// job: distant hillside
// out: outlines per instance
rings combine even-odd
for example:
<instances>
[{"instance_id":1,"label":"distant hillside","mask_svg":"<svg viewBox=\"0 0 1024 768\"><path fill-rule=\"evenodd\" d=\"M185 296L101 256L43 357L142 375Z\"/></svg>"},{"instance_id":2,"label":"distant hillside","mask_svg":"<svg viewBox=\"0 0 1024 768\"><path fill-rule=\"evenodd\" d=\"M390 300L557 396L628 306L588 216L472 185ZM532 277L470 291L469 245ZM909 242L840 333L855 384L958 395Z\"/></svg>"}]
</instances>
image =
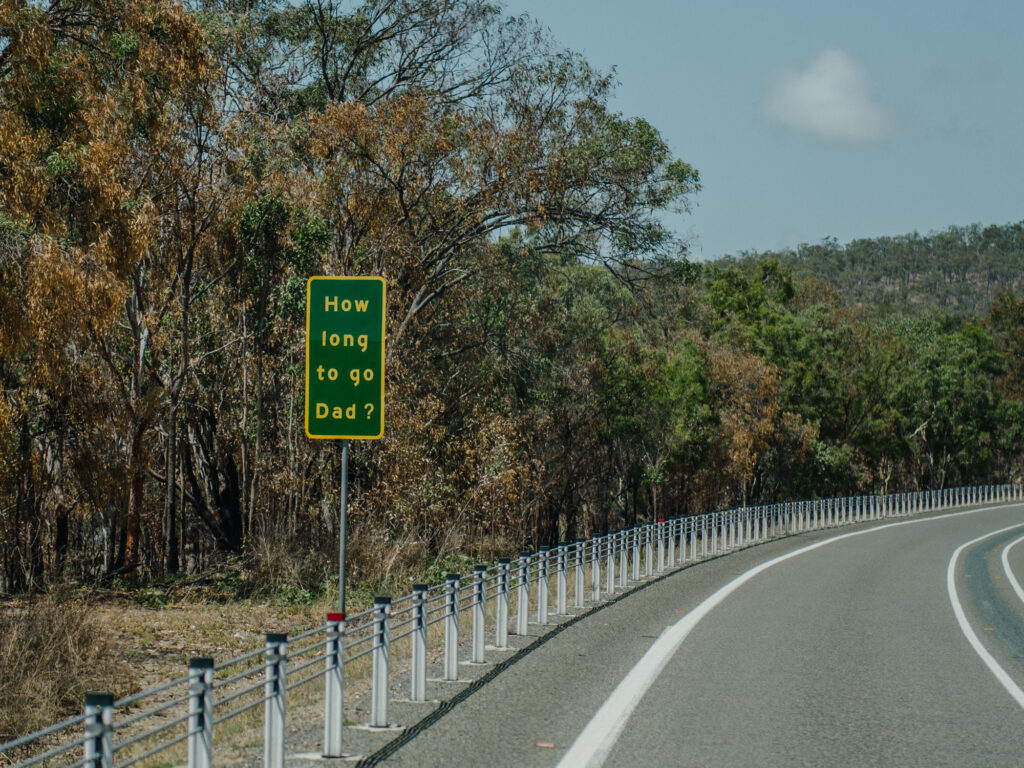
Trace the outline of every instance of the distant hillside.
<instances>
[{"instance_id":1,"label":"distant hillside","mask_svg":"<svg viewBox=\"0 0 1024 768\"><path fill-rule=\"evenodd\" d=\"M778 252L746 253L726 261L744 262L774 257L791 268L795 277L815 276L836 286L852 305L873 305L901 311L953 313L967 317L986 314L999 290L1005 288L1021 293L1024 288L1024 226L1023 222L999 226L954 226L942 232L856 240L844 246L831 238L818 245L801 245L797 249Z\"/></svg>"}]
</instances>

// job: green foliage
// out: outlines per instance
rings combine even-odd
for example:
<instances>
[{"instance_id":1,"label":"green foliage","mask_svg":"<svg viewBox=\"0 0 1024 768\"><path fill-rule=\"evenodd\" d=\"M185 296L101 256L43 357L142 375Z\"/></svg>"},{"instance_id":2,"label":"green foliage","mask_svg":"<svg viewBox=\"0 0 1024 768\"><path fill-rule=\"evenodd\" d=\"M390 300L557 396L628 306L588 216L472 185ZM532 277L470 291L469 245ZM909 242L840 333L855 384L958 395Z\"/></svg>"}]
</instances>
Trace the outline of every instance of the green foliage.
<instances>
[{"instance_id":1,"label":"green foliage","mask_svg":"<svg viewBox=\"0 0 1024 768\"><path fill-rule=\"evenodd\" d=\"M422 574L423 582L431 586L443 583L449 574L458 574L464 577L472 571L473 566L479 563L477 559L466 553L449 553L431 561Z\"/></svg>"},{"instance_id":2,"label":"green foliage","mask_svg":"<svg viewBox=\"0 0 1024 768\"><path fill-rule=\"evenodd\" d=\"M274 596L274 602L281 605L307 605L312 603L316 599L316 595L308 589L288 584L281 584Z\"/></svg>"},{"instance_id":3,"label":"green foliage","mask_svg":"<svg viewBox=\"0 0 1024 768\"><path fill-rule=\"evenodd\" d=\"M646 119L612 111L613 77L553 43L540 25L483 0L414 3L211 0L192 12L170 1L93 0L69 16L63 4L37 4L0 20L13 34L0 80L0 509L0 569L16 590L128 572L140 601L159 607L170 588L164 572L199 571L218 589L294 604L322 598L337 551L337 449L304 435L304 287L312 274L380 274L388 280L387 425L383 439L353 449L351 501L353 600L421 575L434 583L479 561L656 517L792 497L1009 479L1024 470L1024 302L1019 301L1023 226L954 228L934 235L824 243L700 266L662 222L664 210L687 209L702 180Z\"/></svg>"},{"instance_id":4,"label":"green foliage","mask_svg":"<svg viewBox=\"0 0 1024 768\"><path fill-rule=\"evenodd\" d=\"M171 600L164 590L154 587L148 587L141 590L138 594L138 598L141 603L147 607L154 609L160 609L166 606Z\"/></svg>"},{"instance_id":5,"label":"green foliage","mask_svg":"<svg viewBox=\"0 0 1024 768\"><path fill-rule=\"evenodd\" d=\"M130 30L125 30L111 36L111 53L114 58L118 60L124 61L134 56L137 52L139 48L139 41L135 34Z\"/></svg>"},{"instance_id":6,"label":"green foliage","mask_svg":"<svg viewBox=\"0 0 1024 768\"><path fill-rule=\"evenodd\" d=\"M77 167L78 161L74 153L70 152L56 152L51 154L46 158L45 162L48 179L51 184L59 180L66 180L73 174Z\"/></svg>"},{"instance_id":7,"label":"green foliage","mask_svg":"<svg viewBox=\"0 0 1024 768\"><path fill-rule=\"evenodd\" d=\"M985 314L1000 290L1020 290L1024 285L1024 221L1000 226L955 226L941 232L855 240L843 247L833 237L815 245L802 244L795 249L776 253L747 253L725 262L751 264L774 258L788 266L797 278L814 277L833 283L847 306L861 306L876 311L950 314L962 319Z\"/></svg>"}]
</instances>

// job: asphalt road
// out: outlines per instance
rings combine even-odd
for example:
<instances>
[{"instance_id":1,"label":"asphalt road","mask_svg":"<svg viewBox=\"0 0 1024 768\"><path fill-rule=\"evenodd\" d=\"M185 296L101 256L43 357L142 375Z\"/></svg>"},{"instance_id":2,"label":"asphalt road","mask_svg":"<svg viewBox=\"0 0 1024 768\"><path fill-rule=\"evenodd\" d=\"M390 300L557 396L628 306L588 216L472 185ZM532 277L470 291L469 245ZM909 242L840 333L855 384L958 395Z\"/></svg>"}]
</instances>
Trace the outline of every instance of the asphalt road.
<instances>
[{"instance_id":1,"label":"asphalt road","mask_svg":"<svg viewBox=\"0 0 1024 768\"><path fill-rule=\"evenodd\" d=\"M1016 700L1012 688L1024 688L1024 605L1011 576L1024 583L1024 543L1003 552L1024 533L1024 506L1017 505L953 516L917 518L909 524L877 524L815 532L752 547L671 574L569 626L467 698L384 761L385 766L578 766L1019 766L1024 764L1024 692ZM950 559L964 543L1007 526L1020 526L964 547L951 570ZM721 591L745 573L748 579L724 596ZM660 663L650 661L653 653L669 647ZM605 716L580 736L600 710Z\"/></svg>"}]
</instances>

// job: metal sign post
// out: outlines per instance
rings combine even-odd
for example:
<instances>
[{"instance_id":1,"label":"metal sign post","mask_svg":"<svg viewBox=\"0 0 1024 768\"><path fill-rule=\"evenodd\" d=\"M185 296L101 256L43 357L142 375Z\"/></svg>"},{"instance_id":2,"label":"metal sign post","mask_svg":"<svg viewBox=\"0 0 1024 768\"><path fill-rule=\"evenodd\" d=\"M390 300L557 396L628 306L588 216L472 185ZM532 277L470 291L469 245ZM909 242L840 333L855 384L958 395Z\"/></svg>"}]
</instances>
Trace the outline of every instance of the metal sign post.
<instances>
[{"instance_id":1,"label":"metal sign post","mask_svg":"<svg viewBox=\"0 0 1024 768\"><path fill-rule=\"evenodd\" d=\"M352 439L378 439L382 437L384 426L384 386L386 287L384 279L379 277L342 277L314 276L307 283L305 401L305 428L308 438L341 440L341 477L339 521L339 589L338 612L343 616L345 612L345 570L349 445Z\"/></svg>"},{"instance_id":2,"label":"metal sign post","mask_svg":"<svg viewBox=\"0 0 1024 768\"><path fill-rule=\"evenodd\" d=\"M338 613L344 616L346 612L345 601L345 583L344 579L345 569L347 519L348 462L349 456L349 440L345 439L341 443L341 473L339 531L339 584Z\"/></svg>"}]
</instances>

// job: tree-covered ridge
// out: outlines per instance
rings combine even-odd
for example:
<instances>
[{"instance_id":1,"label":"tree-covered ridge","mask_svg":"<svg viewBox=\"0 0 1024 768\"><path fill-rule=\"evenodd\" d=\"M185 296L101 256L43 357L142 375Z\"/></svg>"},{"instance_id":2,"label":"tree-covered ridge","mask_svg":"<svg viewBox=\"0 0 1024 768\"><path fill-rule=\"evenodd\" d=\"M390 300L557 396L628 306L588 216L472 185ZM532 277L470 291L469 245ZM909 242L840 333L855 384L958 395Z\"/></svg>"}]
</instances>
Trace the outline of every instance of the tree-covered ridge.
<instances>
[{"instance_id":1,"label":"tree-covered ridge","mask_svg":"<svg viewBox=\"0 0 1024 768\"><path fill-rule=\"evenodd\" d=\"M170 0L0 0L0 592L124 574L148 578L200 570L228 559L245 564L252 588L322 584L337 553L337 445L307 439L303 431L304 287L310 275L382 275L388 284L385 434L353 446L350 553L356 579L420 567L454 550L500 554L661 516L785 498L1008 479L1021 473L1024 302L1008 291L970 320L888 314L843 303L837 290L770 257L696 266L658 217L665 208L686 208L699 188L698 171L672 155L654 126L610 111L611 81L573 53L560 50L528 18L511 18L482 0L246 0L198 0L186 8Z\"/></svg>"},{"instance_id":2,"label":"tree-covered ridge","mask_svg":"<svg viewBox=\"0 0 1024 768\"><path fill-rule=\"evenodd\" d=\"M774 257L790 267L797 278L814 276L827 281L837 288L847 305L878 307L896 311L937 312L967 317L984 315L1001 290L1021 291L1024 287L1024 221L1000 226L954 226L937 233L858 239L842 246L833 237L814 245L802 244L796 248L777 252L743 253L732 262L754 262Z\"/></svg>"}]
</instances>

